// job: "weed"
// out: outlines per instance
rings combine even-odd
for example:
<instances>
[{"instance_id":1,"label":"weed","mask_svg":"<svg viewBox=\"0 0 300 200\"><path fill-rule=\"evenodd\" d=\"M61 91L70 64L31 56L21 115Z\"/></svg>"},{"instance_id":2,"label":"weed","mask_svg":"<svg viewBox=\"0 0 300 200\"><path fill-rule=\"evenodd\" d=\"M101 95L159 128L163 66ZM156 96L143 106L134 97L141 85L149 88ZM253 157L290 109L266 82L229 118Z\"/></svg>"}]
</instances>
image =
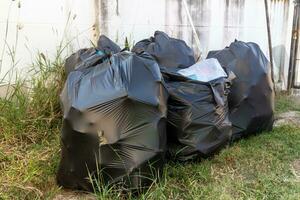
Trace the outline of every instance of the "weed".
<instances>
[{"instance_id":1,"label":"weed","mask_svg":"<svg viewBox=\"0 0 300 200\"><path fill-rule=\"evenodd\" d=\"M32 67L32 79L29 81L18 78L15 84L11 86L13 88L11 93L5 98L0 100L0 160L1 164L0 189L0 199L44 199L45 190L49 191L49 182L53 185L53 191L57 191L54 178L59 157L59 133L61 125L61 115L59 99L59 95L64 83L64 71L63 64L64 58L58 57L54 61L50 61L45 55L39 53Z\"/></svg>"}]
</instances>

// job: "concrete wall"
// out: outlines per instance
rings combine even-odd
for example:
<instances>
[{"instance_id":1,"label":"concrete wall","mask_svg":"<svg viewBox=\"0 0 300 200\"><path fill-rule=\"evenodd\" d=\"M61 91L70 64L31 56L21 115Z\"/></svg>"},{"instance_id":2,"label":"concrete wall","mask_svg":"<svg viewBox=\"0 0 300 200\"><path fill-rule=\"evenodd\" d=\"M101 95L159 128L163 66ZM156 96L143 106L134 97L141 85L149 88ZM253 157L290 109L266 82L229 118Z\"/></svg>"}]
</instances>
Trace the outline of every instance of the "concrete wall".
<instances>
[{"instance_id":1,"label":"concrete wall","mask_svg":"<svg viewBox=\"0 0 300 200\"><path fill-rule=\"evenodd\" d=\"M0 61L2 58L2 66L0 78L5 77L5 82L15 79L15 74L19 75L26 76L30 65L35 59L38 52L41 52L47 56L54 57L63 37L65 41L72 40L72 46L76 49L88 46L93 35L94 11L94 1L66 0L23 0L19 1L5 0L0 0Z\"/></svg>"},{"instance_id":2,"label":"concrete wall","mask_svg":"<svg viewBox=\"0 0 300 200\"><path fill-rule=\"evenodd\" d=\"M71 51L90 45L90 40L95 42L100 32L107 35L124 47L124 38L128 37L130 42L133 43L153 35L155 30L161 30L166 32L171 36L183 39L199 53L186 11L181 0L88 0L84 1L74 0L22 0L18 7L18 1L0 0L0 52L4 50L4 56L0 78L13 66L20 74L26 75L26 66L33 60L37 50L49 56L54 55L61 38L66 38L72 45ZM201 43L201 51L205 57L209 50L222 49L235 39L254 42L258 43L266 54L268 54L267 32L263 0L187 0L189 10ZM276 69L276 79L285 83L287 79L293 10L293 4L291 0L271 0L270 5L273 46ZM17 47L15 60L18 62L15 67L8 50ZM6 38L6 22L8 18L8 33Z\"/></svg>"}]
</instances>

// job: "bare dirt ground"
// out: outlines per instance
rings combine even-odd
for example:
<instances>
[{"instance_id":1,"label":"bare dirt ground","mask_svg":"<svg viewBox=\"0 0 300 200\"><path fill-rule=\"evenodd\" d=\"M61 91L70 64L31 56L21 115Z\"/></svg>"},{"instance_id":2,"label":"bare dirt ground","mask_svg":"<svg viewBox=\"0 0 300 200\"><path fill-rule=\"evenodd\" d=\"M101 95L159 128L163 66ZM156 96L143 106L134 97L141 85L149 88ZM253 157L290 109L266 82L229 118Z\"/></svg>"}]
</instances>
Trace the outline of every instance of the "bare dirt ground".
<instances>
[{"instance_id":1,"label":"bare dirt ground","mask_svg":"<svg viewBox=\"0 0 300 200\"><path fill-rule=\"evenodd\" d=\"M90 194L83 193L79 192L75 192L67 190L61 190L61 192L55 196L53 200L96 200L96 197Z\"/></svg>"},{"instance_id":2,"label":"bare dirt ground","mask_svg":"<svg viewBox=\"0 0 300 200\"><path fill-rule=\"evenodd\" d=\"M276 116L275 124L273 125L276 127L284 125L290 124L298 126L300 126L300 112L296 111L291 111L283 113L282 113Z\"/></svg>"}]
</instances>

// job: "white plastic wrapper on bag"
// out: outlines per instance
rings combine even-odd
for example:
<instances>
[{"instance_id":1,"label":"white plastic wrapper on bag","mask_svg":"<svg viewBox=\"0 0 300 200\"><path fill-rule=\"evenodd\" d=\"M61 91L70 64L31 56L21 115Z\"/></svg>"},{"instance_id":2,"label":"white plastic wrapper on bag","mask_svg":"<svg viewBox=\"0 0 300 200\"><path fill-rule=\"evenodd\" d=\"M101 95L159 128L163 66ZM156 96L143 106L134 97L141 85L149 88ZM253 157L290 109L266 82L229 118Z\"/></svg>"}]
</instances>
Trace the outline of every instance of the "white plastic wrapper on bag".
<instances>
[{"instance_id":1,"label":"white plastic wrapper on bag","mask_svg":"<svg viewBox=\"0 0 300 200\"><path fill-rule=\"evenodd\" d=\"M213 58L209 59L207 59L194 64L188 68L184 69L178 71L178 73L193 80L195 80L203 82L208 82L223 77L227 77L227 75L226 73L220 64L217 59Z\"/></svg>"}]
</instances>

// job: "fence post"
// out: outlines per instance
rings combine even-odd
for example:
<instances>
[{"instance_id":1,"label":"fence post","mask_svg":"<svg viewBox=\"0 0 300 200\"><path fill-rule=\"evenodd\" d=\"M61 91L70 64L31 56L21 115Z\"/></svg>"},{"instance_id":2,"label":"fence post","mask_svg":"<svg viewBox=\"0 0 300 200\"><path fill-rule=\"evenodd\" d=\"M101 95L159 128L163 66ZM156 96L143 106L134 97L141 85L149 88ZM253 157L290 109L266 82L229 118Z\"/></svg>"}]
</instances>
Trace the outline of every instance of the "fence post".
<instances>
[{"instance_id":1,"label":"fence post","mask_svg":"<svg viewBox=\"0 0 300 200\"><path fill-rule=\"evenodd\" d=\"M293 87L295 78L295 74L296 60L298 51L299 31L299 14L300 0L294 0L294 9L293 24L292 33L291 44L290 59L288 75L288 85L287 89L289 93L292 87Z\"/></svg>"}]
</instances>

